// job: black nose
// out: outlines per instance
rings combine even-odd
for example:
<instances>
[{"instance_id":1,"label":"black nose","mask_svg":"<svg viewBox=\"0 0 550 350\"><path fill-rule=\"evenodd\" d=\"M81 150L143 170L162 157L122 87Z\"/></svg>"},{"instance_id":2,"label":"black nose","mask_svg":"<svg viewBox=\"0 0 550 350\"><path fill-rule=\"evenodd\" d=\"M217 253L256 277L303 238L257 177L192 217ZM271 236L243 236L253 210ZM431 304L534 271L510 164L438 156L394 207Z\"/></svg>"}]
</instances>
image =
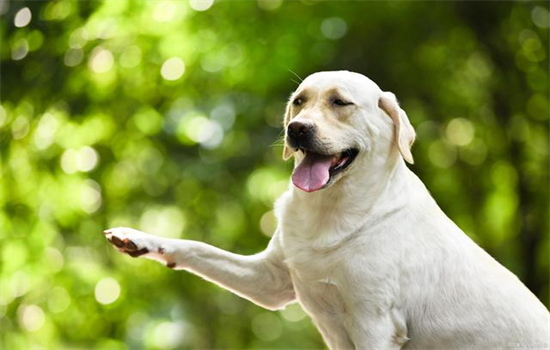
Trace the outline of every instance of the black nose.
<instances>
[{"instance_id":1,"label":"black nose","mask_svg":"<svg viewBox=\"0 0 550 350\"><path fill-rule=\"evenodd\" d=\"M287 134L290 140L295 142L299 144L307 140L313 133L313 125L308 123L295 121L290 123L287 127Z\"/></svg>"}]
</instances>

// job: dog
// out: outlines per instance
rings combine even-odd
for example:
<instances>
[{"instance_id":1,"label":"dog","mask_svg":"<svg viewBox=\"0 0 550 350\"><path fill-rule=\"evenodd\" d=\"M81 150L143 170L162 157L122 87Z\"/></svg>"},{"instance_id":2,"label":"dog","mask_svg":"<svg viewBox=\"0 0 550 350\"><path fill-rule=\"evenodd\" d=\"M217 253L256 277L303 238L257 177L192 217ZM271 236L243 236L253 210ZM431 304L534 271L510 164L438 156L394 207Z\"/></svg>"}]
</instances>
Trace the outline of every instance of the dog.
<instances>
[{"instance_id":1,"label":"dog","mask_svg":"<svg viewBox=\"0 0 550 350\"><path fill-rule=\"evenodd\" d=\"M415 131L392 93L383 91L372 81L361 74L345 71L315 73L307 77L290 97L284 118L285 136L283 156L285 160L293 156L295 164L289 189L275 203L278 228L264 251L251 256L237 255L197 241L162 238L128 228L114 228L103 231L109 241L121 252L157 260L170 268L187 270L267 309L275 310L297 301L311 317L330 349L462 349L549 348L550 315L545 306L516 277L477 245L442 212L421 181L405 164L413 162L411 147L415 138Z\"/></svg>"}]
</instances>

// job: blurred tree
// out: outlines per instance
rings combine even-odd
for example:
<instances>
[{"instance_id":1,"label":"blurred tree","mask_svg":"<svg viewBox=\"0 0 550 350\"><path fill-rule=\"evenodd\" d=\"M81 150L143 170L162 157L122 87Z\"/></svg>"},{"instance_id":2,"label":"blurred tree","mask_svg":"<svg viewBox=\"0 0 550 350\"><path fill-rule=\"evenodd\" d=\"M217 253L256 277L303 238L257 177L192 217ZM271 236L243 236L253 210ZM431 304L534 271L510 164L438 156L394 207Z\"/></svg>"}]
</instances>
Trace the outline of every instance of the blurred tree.
<instances>
[{"instance_id":1,"label":"blurred tree","mask_svg":"<svg viewBox=\"0 0 550 350\"><path fill-rule=\"evenodd\" d=\"M105 242L101 230L123 224L161 235L201 240L238 253L251 254L264 248L276 225L271 204L287 188L291 165L282 162L278 144L285 101L302 77L319 70L349 69L366 74L384 89L396 92L418 133L413 170L418 173L446 213L476 241L521 278L544 302L548 303L549 248L548 235L548 120L549 116L548 59L550 16L547 2L329 2L265 0L241 2L219 1L51 1L0 1L1 77L0 131L1 179L0 347L8 349L46 348L149 349L190 348L323 348L315 328L297 305L275 313L263 310L189 274L169 271L154 263L118 256Z\"/></svg>"}]
</instances>

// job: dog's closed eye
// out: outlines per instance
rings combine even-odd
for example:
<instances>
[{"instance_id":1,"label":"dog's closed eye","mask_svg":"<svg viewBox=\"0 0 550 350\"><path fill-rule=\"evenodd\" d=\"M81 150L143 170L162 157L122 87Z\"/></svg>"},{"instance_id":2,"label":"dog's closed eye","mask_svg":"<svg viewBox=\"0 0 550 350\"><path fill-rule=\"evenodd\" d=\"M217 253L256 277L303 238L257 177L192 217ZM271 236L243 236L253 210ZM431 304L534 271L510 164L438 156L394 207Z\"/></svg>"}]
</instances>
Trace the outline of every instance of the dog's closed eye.
<instances>
[{"instance_id":1,"label":"dog's closed eye","mask_svg":"<svg viewBox=\"0 0 550 350\"><path fill-rule=\"evenodd\" d=\"M332 100L332 104L338 106L344 106L353 105L353 103L351 102L347 102L341 99L340 99L337 98Z\"/></svg>"}]
</instances>

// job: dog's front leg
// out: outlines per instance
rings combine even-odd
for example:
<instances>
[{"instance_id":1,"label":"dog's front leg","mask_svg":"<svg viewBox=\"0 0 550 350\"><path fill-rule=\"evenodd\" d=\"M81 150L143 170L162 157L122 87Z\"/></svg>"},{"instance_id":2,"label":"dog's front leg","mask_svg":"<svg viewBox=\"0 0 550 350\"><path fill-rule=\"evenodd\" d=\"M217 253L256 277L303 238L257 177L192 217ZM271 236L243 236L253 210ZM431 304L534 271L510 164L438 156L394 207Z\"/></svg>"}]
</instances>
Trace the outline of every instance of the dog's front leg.
<instances>
[{"instance_id":1,"label":"dog's front leg","mask_svg":"<svg viewBox=\"0 0 550 350\"><path fill-rule=\"evenodd\" d=\"M289 273L281 258L275 236L266 250L258 254L250 256L244 256L231 253L201 242L188 240L172 239L151 235L129 228L113 228L103 231L110 243L120 251L134 257L144 257L158 261L173 269L183 269L189 271L263 307L270 309L279 309L295 299L295 294Z\"/></svg>"},{"instance_id":2,"label":"dog's front leg","mask_svg":"<svg viewBox=\"0 0 550 350\"><path fill-rule=\"evenodd\" d=\"M407 335L407 328L405 318L402 312L392 307L391 309L384 311L380 309L374 312L362 312L357 315L360 321L355 323L355 327L350 328L350 336L357 349L389 349L396 350L400 349L406 344L409 339Z\"/></svg>"}]
</instances>

